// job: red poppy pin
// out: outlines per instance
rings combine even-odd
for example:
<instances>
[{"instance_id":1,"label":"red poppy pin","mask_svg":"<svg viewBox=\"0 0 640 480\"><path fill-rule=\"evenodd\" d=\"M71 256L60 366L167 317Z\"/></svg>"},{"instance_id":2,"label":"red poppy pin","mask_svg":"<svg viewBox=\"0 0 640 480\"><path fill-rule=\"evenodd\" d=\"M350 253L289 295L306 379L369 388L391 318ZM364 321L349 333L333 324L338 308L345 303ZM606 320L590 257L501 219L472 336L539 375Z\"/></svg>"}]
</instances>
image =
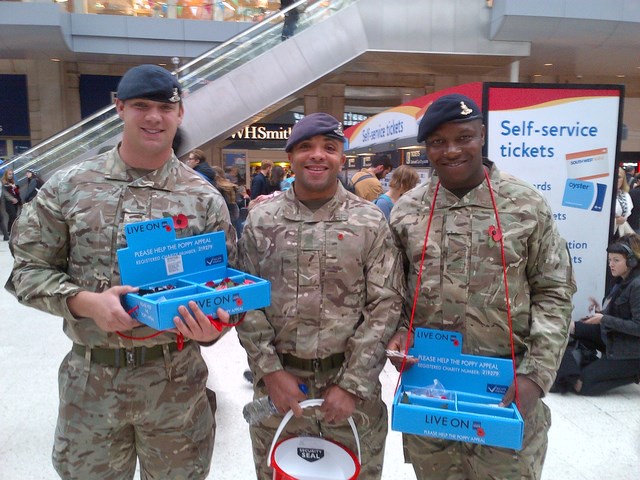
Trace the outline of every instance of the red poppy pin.
<instances>
[{"instance_id":1,"label":"red poppy pin","mask_svg":"<svg viewBox=\"0 0 640 480\"><path fill-rule=\"evenodd\" d=\"M173 217L174 224L174 228L177 230L183 229L187 227L188 225L188 217L183 214L179 214Z\"/></svg>"},{"instance_id":2,"label":"red poppy pin","mask_svg":"<svg viewBox=\"0 0 640 480\"><path fill-rule=\"evenodd\" d=\"M491 225L488 229L488 234L490 239L489 242L491 246L493 246L498 243L502 240L502 234L501 230L496 227L495 225Z\"/></svg>"}]
</instances>

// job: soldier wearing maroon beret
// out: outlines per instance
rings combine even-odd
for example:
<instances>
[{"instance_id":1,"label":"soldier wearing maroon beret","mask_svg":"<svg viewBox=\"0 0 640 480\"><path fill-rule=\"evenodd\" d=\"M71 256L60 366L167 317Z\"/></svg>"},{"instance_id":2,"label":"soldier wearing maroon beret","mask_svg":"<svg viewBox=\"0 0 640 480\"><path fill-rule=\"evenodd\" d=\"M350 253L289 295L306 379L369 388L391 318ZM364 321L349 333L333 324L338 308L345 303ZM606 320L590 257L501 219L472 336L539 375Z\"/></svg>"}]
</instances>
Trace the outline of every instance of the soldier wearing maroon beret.
<instances>
[{"instance_id":1,"label":"soldier wearing maroon beret","mask_svg":"<svg viewBox=\"0 0 640 480\"><path fill-rule=\"evenodd\" d=\"M346 191L337 178L344 163L344 135L339 121L324 112L306 116L294 126L286 146L295 179L290 189L251 208L240 242L242 269L271 281L271 305L265 309L248 312L244 323L238 327L239 338L247 353L254 380L254 394L257 399L268 394L279 413L250 427L256 472L260 480L270 480L274 476L267 464L268 450L283 414L291 409L297 418L288 423L283 438L293 435L323 435L356 450L355 440L346 419L352 416L357 427L362 448L362 470L359 478L374 480L381 477L387 426L387 406L382 402L379 375L385 361L384 347L397 327L404 290L398 251L393 244L385 217L376 206ZM299 387L306 384L309 397L325 399L318 413L303 413L298 403L307 397Z\"/></svg>"}]
</instances>

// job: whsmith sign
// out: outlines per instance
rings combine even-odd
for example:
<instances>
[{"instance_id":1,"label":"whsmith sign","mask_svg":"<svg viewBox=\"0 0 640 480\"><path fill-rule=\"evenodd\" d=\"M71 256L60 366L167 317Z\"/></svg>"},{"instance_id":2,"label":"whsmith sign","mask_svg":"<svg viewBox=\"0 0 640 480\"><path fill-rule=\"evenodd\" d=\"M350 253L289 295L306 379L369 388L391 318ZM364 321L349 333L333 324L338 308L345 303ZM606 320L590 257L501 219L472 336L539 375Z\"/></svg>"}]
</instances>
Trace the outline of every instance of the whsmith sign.
<instances>
[{"instance_id":1,"label":"whsmith sign","mask_svg":"<svg viewBox=\"0 0 640 480\"><path fill-rule=\"evenodd\" d=\"M292 130L292 126L277 124L256 124L252 125L249 125L233 134L228 140L287 140Z\"/></svg>"}]
</instances>

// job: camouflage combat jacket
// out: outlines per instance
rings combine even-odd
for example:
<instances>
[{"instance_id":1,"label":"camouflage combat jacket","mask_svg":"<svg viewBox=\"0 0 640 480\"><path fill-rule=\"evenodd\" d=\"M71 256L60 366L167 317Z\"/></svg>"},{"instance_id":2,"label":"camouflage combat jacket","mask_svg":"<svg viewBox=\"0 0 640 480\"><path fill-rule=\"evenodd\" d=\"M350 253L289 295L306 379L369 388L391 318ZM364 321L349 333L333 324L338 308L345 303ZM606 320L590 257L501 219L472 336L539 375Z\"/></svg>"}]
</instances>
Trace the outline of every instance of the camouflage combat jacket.
<instances>
[{"instance_id":1,"label":"camouflage combat jacket","mask_svg":"<svg viewBox=\"0 0 640 480\"><path fill-rule=\"evenodd\" d=\"M499 238L491 236L498 224L486 180L460 199L440 184L429 234L419 294L413 326L462 332L464 353L509 358L511 353L505 284ZM550 388L567 341L572 307L572 296L576 289L566 243L558 234L549 205L533 187L510 175L501 172L489 161L490 177L502 231L518 374L526 375L546 392ZM392 211L390 224L397 244L404 254L408 294L403 310L403 329L408 327L430 210L438 177L435 173L430 180L402 196Z\"/></svg>"},{"instance_id":2,"label":"camouflage combat jacket","mask_svg":"<svg viewBox=\"0 0 640 480\"><path fill-rule=\"evenodd\" d=\"M263 310L250 311L243 324L237 328L241 343L246 350L257 380L269 373L283 369L278 354L287 353L306 359L324 358L337 353L345 352L345 361L334 383L361 398L370 398L378 384L378 378L385 361L386 344L398 326L404 288L399 252L395 247L383 214L377 207L348 192L340 184L334 198L317 210L313 212L295 198L294 187L258 206L250 212L239 243L240 262L244 269L271 282L271 305Z\"/></svg>"},{"instance_id":3,"label":"camouflage combat jacket","mask_svg":"<svg viewBox=\"0 0 640 480\"><path fill-rule=\"evenodd\" d=\"M74 342L93 347L116 347L147 346L175 341L175 333L166 333L149 340L126 340L115 333L104 332L90 318L75 318L68 309L66 299L81 291L101 292L121 283L116 250L125 247L124 224L182 214L188 217L188 227L175 231L179 238L219 230L226 231L229 260L232 265L236 260L235 232L229 222L229 215L222 196L205 180L183 164L174 156L159 169L148 173L128 168L115 149L87 161L56 172L44 185L35 200L26 205L13 227L12 246L14 266L6 288L14 294L21 303L64 318L64 331ZM125 334L140 337L156 333L152 328L139 327Z\"/></svg>"}]
</instances>

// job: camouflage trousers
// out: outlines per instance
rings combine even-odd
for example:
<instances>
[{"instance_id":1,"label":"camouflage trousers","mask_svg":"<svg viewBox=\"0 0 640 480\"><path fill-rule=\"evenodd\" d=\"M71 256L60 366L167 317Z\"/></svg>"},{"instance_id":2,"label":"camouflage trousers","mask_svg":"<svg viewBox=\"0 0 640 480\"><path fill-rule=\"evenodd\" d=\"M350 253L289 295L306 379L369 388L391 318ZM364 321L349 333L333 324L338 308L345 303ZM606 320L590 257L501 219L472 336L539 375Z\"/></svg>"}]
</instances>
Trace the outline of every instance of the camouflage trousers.
<instances>
[{"instance_id":1,"label":"camouflage trousers","mask_svg":"<svg viewBox=\"0 0 640 480\"><path fill-rule=\"evenodd\" d=\"M510 449L490 447L468 443L440 440L428 437L413 435L403 435L405 454L405 461L412 464L418 480L540 480L548 442L547 433L551 424L550 410L540 399L535 409L525 419L523 449L519 451Z\"/></svg>"},{"instance_id":2,"label":"camouflage trousers","mask_svg":"<svg viewBox=\"0 0 640 480\"><path fill-rule=\"evenodd\" d=\"M379 384L373 399L359 403L352 417L356 426L360 440L362 469L359 478L366 480L375 480L381 478L386 437L388 428L387 407L381 399L381 388ZM315 409L305 409L303 417L291 419L281 434L280 439L285 439L292 436L320 436L340 443L357 455L357 449L353 433L349 425L346 421L341 424L332 425L321 421L319 411ZM253 449L254 461L258 480L272 480L274 471L266 465L269 449L277 429L283 417L278 414L265 420L258 425L250 427L250 433ZM330 385L321 380L319 384L315 384L309 378L305 379L309 389L308 398L320 398L321 392L319 385ZM262 389L256 389L255 398L266 395L266 391ZM293 374L304 379L304 372L297 370L290 370Z\"/></svg>"},{"instance_id":3,"label":"camouflage trousers","mask_svg":"<svg viewBox=\"0 0 640 480\"><path fill-rule=\"evenodd\" d=\"M205 390L208 373L206 365L195 342L187 342L182 351L170 353L167 348L163 357L140 366L118 368L100 365L74 353L66 356L59 369L59 388L60 404L53 453L53 465L62 479L120 480L133 478L138 457L142 479L205 479L209 471L213 449L215 425L214 419L215 395L210 391L209 399Z\"/></svg>"}]
</instances>

